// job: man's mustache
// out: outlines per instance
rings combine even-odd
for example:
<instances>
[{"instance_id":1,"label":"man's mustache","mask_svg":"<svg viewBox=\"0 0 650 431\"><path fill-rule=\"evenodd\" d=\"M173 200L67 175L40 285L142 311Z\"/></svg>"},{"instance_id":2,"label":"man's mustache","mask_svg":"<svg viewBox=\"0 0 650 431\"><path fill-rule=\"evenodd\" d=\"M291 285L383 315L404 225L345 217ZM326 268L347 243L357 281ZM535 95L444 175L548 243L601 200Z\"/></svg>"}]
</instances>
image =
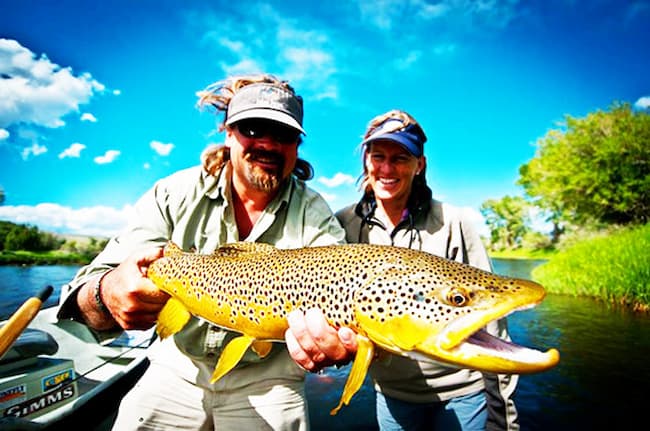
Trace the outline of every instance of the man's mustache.
<instances>
[{"instance_id":1,"label":"man's mustache","mask_svg":"<svg viewBox=\"0 0 650 431\"><path fill-rule=\"evenodd\" d=\"M283 166L285 162L285 157L281 154L276 152L264 150L258 150L254 149L246 152L246 156L249 160L262 162L267 163L276 164L280 166Z\"/></svg>"}]
</instances>

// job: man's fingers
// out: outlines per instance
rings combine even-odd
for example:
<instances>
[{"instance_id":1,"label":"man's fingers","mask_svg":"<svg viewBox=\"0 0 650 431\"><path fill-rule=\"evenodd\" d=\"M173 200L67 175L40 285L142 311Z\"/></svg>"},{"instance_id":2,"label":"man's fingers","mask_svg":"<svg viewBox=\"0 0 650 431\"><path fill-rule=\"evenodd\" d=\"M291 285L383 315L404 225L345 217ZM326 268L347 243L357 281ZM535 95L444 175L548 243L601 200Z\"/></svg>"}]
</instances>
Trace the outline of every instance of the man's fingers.
<instances>
[{"instance_id":1,"label":"man's fingers","mask_svg":"<svg viewBox=\"0 0 650 431\"><path fill-rule=\"evenodd\" d=\"M338 331L329 324L320 309L315 308L308 310L305 314L298 310L291 312L288 316L289 329L285 332L285 339L290 354L296 363L309 371L317 371L325 367L349 362L357 348L356 341L356 336L350 328L342 328Z\"/></svg>"},{"instance_id":2,"label":"man's fingers","mask_svg":"<svg viewBox=\"0 0 650 431\"><path fill-rule=\"evenodd\" d=\"M139 256L136 263L141 273L146 276L147 270L148 268L154 261L163 256L163 249L159 247L155 247L144 250Z\"/></svg>"},{"instance_id":3,"label":"man's fingers","mask_svg":"<svg viewBox=\"0 0 650 431\"><path fill-rule=\"evenodd\" d=\"M302 368L307 371L316 371L315 365L314 363L300 345L294 335L291 329L287 329L285 333L285 341L290 355L293 360Z\"/></svg>"},{"instance_id":4,"label":"man's fingers","mask_svg":"<svg viewBox=\"0 0 650 431\"><path fill-rule=\"evenodd\" d=\"M151 328L155 323L157 319L158 313L147 313L143 314L140 314L136 316L131 316L127 315L123 316L119 315L114 317L121 327L126 330L145 330Z\"/></svg>"},{"instance_id":5,"label":"man's fingers","mask_svg":"<svg viewBox=\"0 0 650 431\"><path fill-rule=\"evenodd\" d=\"M136 292L136 299L144 304L155 304L159 306L165 304L171 295L157 288L155 284L151 280L147 278L143 278L138 281Z\"/></svg>"},{"instance_id":6,"label":"man's fingers","mask_svg":"<svg viewBox=\"0 0 650 431\"><path fill-rule=\"evenodd\" d=\"M347 327L343 327L338 329L338 336L341 341L348 352L352 352L356 353L358 346L356 340L356 333L351 329Z\"/></svg>"},{"instance_id":7,"label":"man's fingers","mask_svg":"<svg viewBox=\"0 0 650 431\"><path fill-rule=\"evenodd\" d=\"M341 360L347 357L347 351L339 339L338 333L334 328L330 326L321 310L316 308L308 310L305 314L305 320L308 332L313 340L318 350L311 359L318 363L328 359L335 361Z\"/></svg>"},{"instance_id":8,"label":"man's fingers","mask_svg":"<svg viewBox=\"0 0 650 431\"><path fill-rule=\"evenodd\" d=\"M321 353L317 345L310 334L304 314L300 311L294 309L287 317L289 325L289 330L300 348L303 351L311 358L315 355Z\"/></svg>"}]
</instances>

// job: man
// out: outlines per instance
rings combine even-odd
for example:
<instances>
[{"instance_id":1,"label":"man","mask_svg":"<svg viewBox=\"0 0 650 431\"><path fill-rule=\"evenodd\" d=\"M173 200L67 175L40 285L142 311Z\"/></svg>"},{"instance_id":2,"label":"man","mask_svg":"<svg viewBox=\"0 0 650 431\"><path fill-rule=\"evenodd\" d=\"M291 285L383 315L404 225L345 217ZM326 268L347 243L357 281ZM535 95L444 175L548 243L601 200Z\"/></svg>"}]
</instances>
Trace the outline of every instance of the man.
<instances>
[{"instance_id":1,"label":"man","mask_svg":"<svg viewBox=\"0 0 650 431\"><path fill-rule=\"evenodd\" d=\"M147 267L161 255L161 247L170 239L185 250L210 253L222 244L238 241L259 241L284 249L341 243L345 235L324 199L303 184L314 175L310 164L298 158L297 149L301 141L303 113L302 100L287 83L268 75L255 75L230 78L212 85L200 94L199 104L225 112L225 118L219 129L225 132L225 145L208 148L203 154L201 166L180 171L157 182L136 204L134 217L125 231L113 239L91 264L83 268L62 294L59 317L81 320L97 331L150 328L169 297L146 278ZM214 384L210 384L210 377L222 349L236 333L217 328L197 318L193 318L179 333L151 347L150 366L140 381L121 403L114 430L153 429L220 429L308 429L308 423L304 393L304 371L292 361L285 347L277 344L264 360L249 350L237 367ZM321 365L347 361L355 346L353 337L343 329L341 342L314 359Z\"/></svg>"}]
</instances>

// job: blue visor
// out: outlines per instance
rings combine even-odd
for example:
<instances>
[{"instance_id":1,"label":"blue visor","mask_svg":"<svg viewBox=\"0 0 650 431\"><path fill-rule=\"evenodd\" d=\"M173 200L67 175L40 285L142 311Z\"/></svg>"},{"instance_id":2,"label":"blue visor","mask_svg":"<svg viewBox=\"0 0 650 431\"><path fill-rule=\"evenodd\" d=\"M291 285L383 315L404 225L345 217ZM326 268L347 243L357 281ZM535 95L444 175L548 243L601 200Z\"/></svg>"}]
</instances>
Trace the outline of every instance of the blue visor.
<instances>
[{"instance_id":1,"label":"blue visor","mask_svg":"<svg viewBox=\"0 0 650 431\"><path fill-rule=\"evenodd\" d=\"M391 141L401 145L415 157L421 157L423 154L423 146L426 141L426 137L420 127L414 123L396 130L396 126L402 126L401 120L395 120L389 119L378 128L367 138L362 143L362 145L367 145L373 142L380 141Z\"/></svg>"}]
</instances>

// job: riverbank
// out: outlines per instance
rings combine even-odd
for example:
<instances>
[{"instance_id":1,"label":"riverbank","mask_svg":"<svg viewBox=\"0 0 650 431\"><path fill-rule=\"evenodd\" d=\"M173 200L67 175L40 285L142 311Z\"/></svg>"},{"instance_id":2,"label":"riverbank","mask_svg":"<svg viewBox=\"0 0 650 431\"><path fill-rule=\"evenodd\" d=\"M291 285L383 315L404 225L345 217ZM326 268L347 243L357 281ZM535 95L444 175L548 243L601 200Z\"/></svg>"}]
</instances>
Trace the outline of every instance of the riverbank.
<instances>
[{"instance_id":1,"label":"riverbank","mask_svg":"<svg viewBox=\"0 0 650 431\"><path fill-rule=\"evenodd\" d=\"M96 254L91 254L71 252L62 250L44 252L16 251L0 251L0 265L51 265L60 264L64 265L69 264L86 265L94 258ZM490 258L511 259L537 259L547 260L558 253L554 250L540 250L519 249L515 250L511 250L489 251Z\"/></svg>"},{"instance_id":2,"label":"riverbank","mask_svg":"<svg viewBox=\"0 0 650 431\"><path fill-rule=\"evenodd\" d=\"M0 251L0 265L84 265L90 262L95 257L93 255L57 250L54 251L41 252L19 251Z\"/></svg>"},{"instance_id":3,"label":"riverbank","mask_svg":"<svg viewBox=\"0 0 650 431\"><path fill-rule=\"evenodd\" d=\"M533 279L541 283L550 292L564 295L593 297L611 304L619 305L639 312L650 312L650 262L649 258L650 242L650 225L622 228L577 243L559 253L548 262L532 270Z\"/></svg>"},{"instance_id":4,"label":"riverbank","mask_svg":"<svg viewBox=\"0 0 650 431\"><path fill-rule=\"evenodd\" d=\"M513 250L508 250L488 251L490 258L511 259L522 259L545 260L551 259L553 256L557 255L558 251L557 250L543 249L511 249Z\"/></svg>"}]
</instances>

